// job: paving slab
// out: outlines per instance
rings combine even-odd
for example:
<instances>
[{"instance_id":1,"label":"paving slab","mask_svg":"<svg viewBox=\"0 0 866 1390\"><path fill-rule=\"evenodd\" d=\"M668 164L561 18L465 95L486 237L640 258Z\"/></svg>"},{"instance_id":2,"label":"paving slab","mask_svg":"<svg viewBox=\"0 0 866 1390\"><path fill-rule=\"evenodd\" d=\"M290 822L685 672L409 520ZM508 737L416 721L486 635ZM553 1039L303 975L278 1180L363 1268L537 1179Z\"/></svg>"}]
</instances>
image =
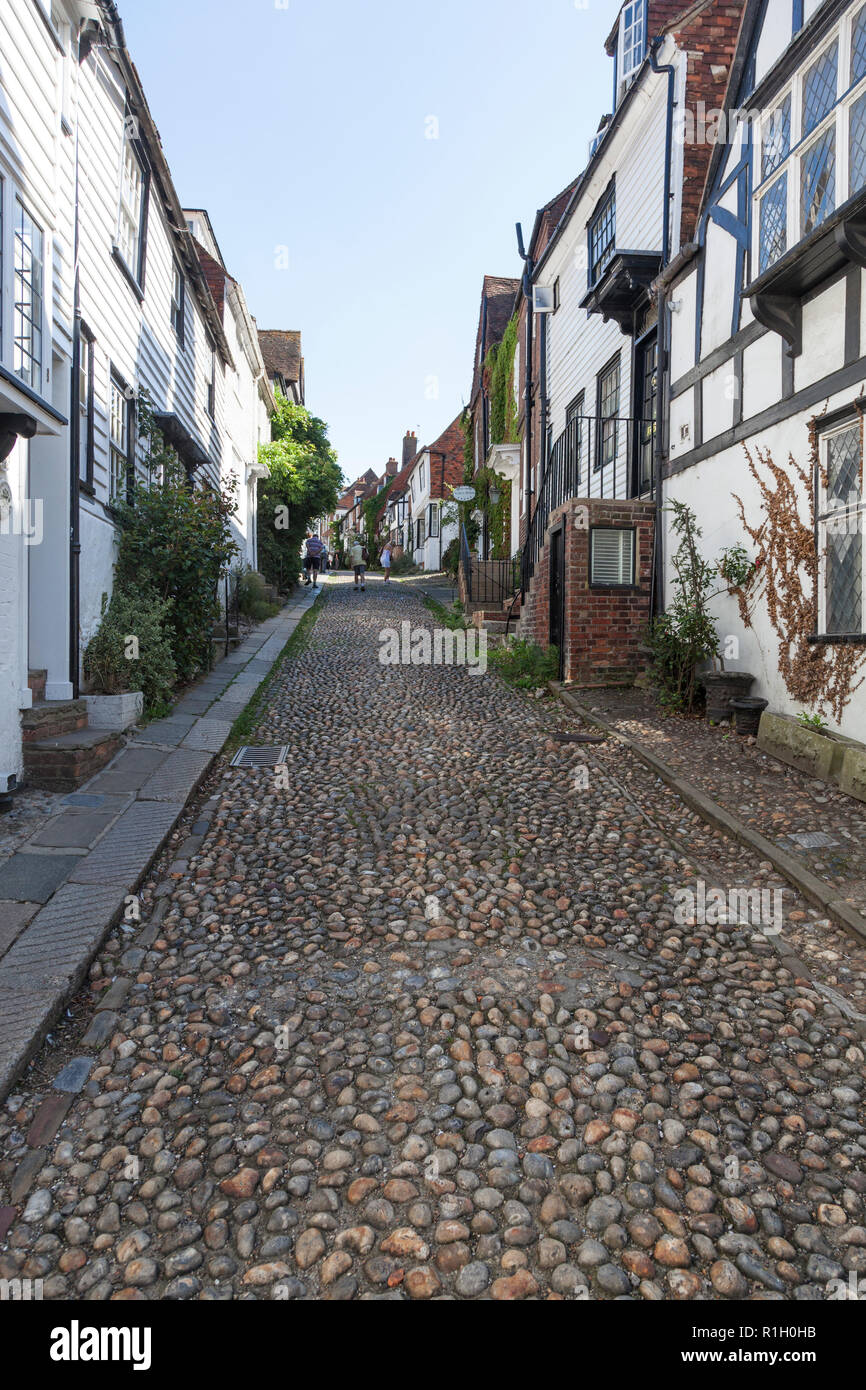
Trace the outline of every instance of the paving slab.
<instances>
[{"instance_id":1,"label":"paving slab","mask_svg":"<svg viewBox=\"0 0 866 1390\"><path fill-rule=\"evenodd\" d=\"M75 848L86 849L92 846L116 818L116 812L89 811L78 809L71 809L52 820L35 836L27 843L31 845L60 848Z\"/></svg>"},{"instance_id":2,"label":"paving slab","mask_svg":"<svg viewBox=\"0 0 866 1390\"><path fill-rule=\"evenodd\" d=\"M18 852L0 866L0 900L45 903L66 879L78 863L78 856L33 854Z\"/></svg>"},{"instance_id":3,"label":"paving slab","mask_svg":"<svg viewBox=\"0 0 866 1390\"><path fill-rule=\"evenodd\" d=\"M111 764L87 784L88 792L111 793L135 793L165 761L169 755L167 750L140 745L136 743L126 748Z\"/></svg>"},{"instance_id":4,"label":"paving slab","mask_svg":"<svg viewBox=\"0 0 866 1390\"><path fill-rule=\"evenodd\" d=\"M122 909L125 896L124 888L116 885L103 886L66 883L38 913L0 961L0 987L15 988L25 975L55 983L83 976L91 956Z\"/></svg>"},{"instance_id":5,"label":"paving slab","mask_svg":"<svg viewBox=\"0 0 866 1390\"><path fill-rule=\"evenodd\" d=\"M159 746L178 745L196 722L197 715L175 714L163 720L158 720L151 724L137 736L136 742L140 745L154 745Z\"/></svg>"},{"instance_id":6,"label":"paving slab","mask_svg":"<svg viewBox=\"0 0 866 1390\"><path fill-rule=\"evenodd\" d=\"M0 901L0 958L6 952L39 910L40 904L33 902Z\"/></svg>"},{"instance_id":7,"label":"paving slab","mask_svg":"<svg viewBox=\"0 0 866 1390\"><path fill-rule=\"evenodd\" d=\"M229 736L232 726L232 721L216 718L200 718L183 741L182 747L218 753L222 748Z\"/></svg>"},{"instance_id":8,"label":"paving slab","mask_svg":"<svg viewBox=\"0 0 866 1390\"><path fill-rule=\"evenodd\" d=\"M94 850L80 861L70 878L70 882L85 884L120 884L130 890L135 887L180 815L180 806L175 802L151 801L136 801L123 814Z\"/></svg>"},{"instance_id":9,"label":"paving slab","mask_svg":"<svg viewBox=\"0 0 866 1390\"><path fill-rule=\"evenodd\" d=\"M213 755L184 747L173 752L140 789L140 798L146 800L185 801L210 764Z\"/></svg>"}]
</instances>

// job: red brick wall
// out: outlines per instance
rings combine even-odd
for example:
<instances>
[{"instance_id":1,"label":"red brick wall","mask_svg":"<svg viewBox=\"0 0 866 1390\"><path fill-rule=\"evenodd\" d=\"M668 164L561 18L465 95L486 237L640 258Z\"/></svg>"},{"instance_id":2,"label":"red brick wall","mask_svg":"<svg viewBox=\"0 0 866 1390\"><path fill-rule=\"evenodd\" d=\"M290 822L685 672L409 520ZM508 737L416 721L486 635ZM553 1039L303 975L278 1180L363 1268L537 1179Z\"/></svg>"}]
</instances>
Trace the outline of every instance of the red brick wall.
<instances>
[{"instance_id":1,"label":"red brick wall","mask_svg":"<svg viewBox=\"0 0 866 1390\"><path fill-rule=\"evenodd\" d=\"M630 681L643 671L645 663L640 649L650 617L654 505L650 502L623 500L583 499L569 502L551 516L548 534L563 518L565 539L564 652L564 680L579 685L600 685ZM618 590L589 585L590 528L597 526L633 526L636 530L636 589ZM542 550L520 618L519 635L545 647L549 644L550 586L550 541Z\"/></svg>"}]
</instances>

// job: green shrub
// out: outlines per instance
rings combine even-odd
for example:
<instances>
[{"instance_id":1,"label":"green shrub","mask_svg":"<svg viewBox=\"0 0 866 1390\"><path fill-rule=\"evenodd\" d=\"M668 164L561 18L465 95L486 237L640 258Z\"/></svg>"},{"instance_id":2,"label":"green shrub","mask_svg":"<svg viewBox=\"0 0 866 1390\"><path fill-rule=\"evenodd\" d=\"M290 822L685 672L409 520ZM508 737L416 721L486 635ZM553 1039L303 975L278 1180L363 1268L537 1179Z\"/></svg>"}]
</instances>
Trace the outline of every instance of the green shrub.
<instances>
[{"instance_id":1,"label":"green shrub","mask_svg":"<svg viewBox=\"0 0 866 1390\"><path fill-rule=\"evenodd\" d=\"M443 553L442 560L442 569L450 575L455 581L458 574L460 558L460 542L459 537L456 537L449 542Z\"/></svg>"},{"instance_id":2,"label":"green shrub","mask_svg":"<svg viewBox=\"0 0 866 1390\"><path fill-rule=\"evenodd\" d=\"M118 582L109 602L103 594L101 625L84 652L84 676L96 694L115 694L142 689L147 710L159 708L169 699L176 677L170 638L171 602L162 600L150 590L133 591Z\"/></svg>"},{"instance_id":3,"label":"green shrub","mask_svg":"<svg viewBox=\"0 0 866 1390\"><path fill-rule=\"evenodd\" d=\"M392 574L401 575L410 575L421 573L419 566L415 564L410 555L406 551L398 559L392 562Z\"/></svg>"},{"instance_id":4,"label":"green shrub","mask_svg":"<svg viewBox=\"0 0 866 1390\"><path fill-rule=\"evenodd\" d=\"M279 607L265 599L253 601L248 610L248 615L254 622L262 622L277 615L280 611Z\"/></svg>"},{"instance_id":5,"label":"green shrub","mask_svg":"<svg viewBox=\"0 0 866 1390\"><path fill-rule=\"evenodd\" d=\"M509 684L519 689L533 689L545 686L549 681L558 679L559 665L558 649L552 646L545 649L524 639L517 639L500 648L494 648L488 652L488 660L500 676Z\"/></svg>"}]
</instances>

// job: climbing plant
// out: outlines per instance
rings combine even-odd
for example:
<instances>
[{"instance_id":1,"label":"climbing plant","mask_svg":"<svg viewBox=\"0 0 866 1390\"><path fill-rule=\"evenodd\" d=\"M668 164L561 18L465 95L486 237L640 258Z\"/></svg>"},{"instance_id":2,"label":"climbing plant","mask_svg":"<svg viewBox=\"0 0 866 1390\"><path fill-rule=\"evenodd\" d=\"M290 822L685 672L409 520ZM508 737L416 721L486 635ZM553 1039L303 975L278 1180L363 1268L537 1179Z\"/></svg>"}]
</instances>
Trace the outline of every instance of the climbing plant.
<instances>
[{"instance_id":1,"label":"climbing plant","mask_svg":"<svg viewBox=\"0 0 866 1390\"><path fill-rule=\"evenodd\" d=\"M490 416L489 425L491 444L514 442L517 438L517 409L514 394L514 367L518 327L518 318L515 313L507 326L500 342L489 349L485 364L488 374L488 392L490 404Z\"/></svg>"},{"instance_id":2,"label":"climbing plant","mask_svg":"<svg viewBox=\"0 0 866 1390\"><path fill-rule=\"evenodd\" d=\"M866 677L857 675L866 657L863 648L845 644L814 643L809 640L817 629L818 611L819 556L815 542L815 487L817 478L826 487L827 481L820 457L817 419L809 424L809 467L802 466L789 454L787 469L777 464L768 449L745 450L749 470L760 492L762 520L749 520L742 499L734 494L743 528L758 548L754 566L763 581L748 593L736 590L744 623L753 627L756 598L764 595L769 621L778 639L778 665L787 691L801 705L829 710L838 722L848 701Z\"/></svg>"},{"instance_id":3,"label":"climbing plant","mask_svg":"<svg viewBox=\"0 0 866 1390\"><path fill-rule=\"evenodd\" d=\"M364 532L371 544L375 542L381 518L386 506L388 495L395 479L391 476L379 493L363 502L361 508L364 526Z\"/></svg>"}]
</instances>

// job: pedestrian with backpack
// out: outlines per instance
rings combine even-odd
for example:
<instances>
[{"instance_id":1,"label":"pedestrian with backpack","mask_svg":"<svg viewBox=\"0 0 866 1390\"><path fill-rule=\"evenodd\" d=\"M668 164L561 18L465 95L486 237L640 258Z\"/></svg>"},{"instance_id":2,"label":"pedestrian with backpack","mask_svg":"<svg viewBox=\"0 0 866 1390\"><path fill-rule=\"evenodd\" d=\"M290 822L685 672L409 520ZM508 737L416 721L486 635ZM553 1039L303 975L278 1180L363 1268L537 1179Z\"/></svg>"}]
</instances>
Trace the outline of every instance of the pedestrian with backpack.
<instances>
[{"instance_id":1,"label":"pedestrian with backpack","mask_svg":"<svg viewBox=\"0 0 866 1390\"><path fill-rule=\"evenodd\" d=\"M354 571L354 592L365 591L365 552L360 540L356 537L349 547L349 559Z\"/></svg>"},{"instance_id":2,"label":"pedestrian with backpack","mask_svg":"<svg viewBox=\"0 0 866 1390\"><path fill-rule=\"evenodd\" d=\"M323 552L325 548L319 536L309 535L306 540L305 549L305 565L312 577L312 587L317 588L317 579L322 561Z\"/></svg>"}]
</instances>

